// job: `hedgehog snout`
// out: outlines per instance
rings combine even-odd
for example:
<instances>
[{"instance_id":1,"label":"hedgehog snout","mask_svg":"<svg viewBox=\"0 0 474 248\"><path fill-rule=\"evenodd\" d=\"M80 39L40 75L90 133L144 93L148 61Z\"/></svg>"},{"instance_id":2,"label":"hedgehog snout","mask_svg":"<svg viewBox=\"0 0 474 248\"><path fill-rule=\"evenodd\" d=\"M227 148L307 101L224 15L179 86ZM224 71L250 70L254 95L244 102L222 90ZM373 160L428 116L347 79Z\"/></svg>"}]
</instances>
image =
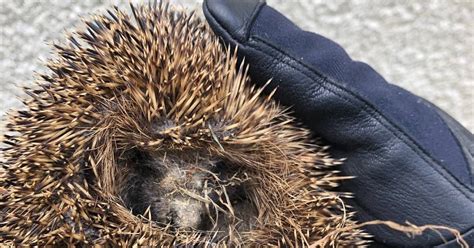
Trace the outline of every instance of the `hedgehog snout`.
<instances>
[{"instance_id":1,"label":"hedgehog snout","mask_svg":"<svg viewBox=\"0 0 474 248\"><path fill-rule=\"evenodd\" d=\"M205 196L203 191L207 179L205 173L196 170L202 167L193 165L183 168L175 166L168 169L160 182L157 182L158 188L155 193L162 194L161 198L152 210L157 218L157 222L163 222L177 228L194 229L206 230L208 225L206 215Z\"/></svg>"}]
</instances>

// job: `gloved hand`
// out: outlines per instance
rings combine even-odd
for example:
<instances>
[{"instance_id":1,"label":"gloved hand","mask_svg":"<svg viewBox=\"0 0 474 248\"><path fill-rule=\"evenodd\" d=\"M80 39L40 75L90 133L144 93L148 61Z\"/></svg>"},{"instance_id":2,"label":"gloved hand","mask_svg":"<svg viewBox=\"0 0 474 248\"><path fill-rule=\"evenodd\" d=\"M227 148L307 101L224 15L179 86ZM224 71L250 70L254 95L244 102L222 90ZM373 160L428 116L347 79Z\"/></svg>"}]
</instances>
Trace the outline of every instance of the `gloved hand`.
<instances>
[{"instance_id":1,"label":"gloved hand","mask_svg":"<svg viewBox=\"0 0 474 248\"><path fill-rule=\"evenodd\" d=\"M342 184L341 190L355 193L355 198L349 202L357 213L357 220L361 222L372 220L391 220L400 223L410 222L417 225L432 224L449 226L458 229L469 244L474 244L474 207L473 176L474 136L457 122L441 110L425 100L387 82L368 65L352 60L339 45L319 35L301 30L281 14L261 1L253 0L206 0L203 7L205 15L214 32L227 44L239 47L238 53L250 66L250 75L253 82L261 85L272 78L272 83L267 87L268 91L278 87L274 98L285 106L290 106L295 115L318 136L322 137L332 146L331 155L347 159L341 169L343 174L357 177ZM383 226L369 226L366 230L375 236L375 247L430 247L440 245L444 248L455 244L452 234L442 232L449 243L445 243L436 232L426 232L420 237L412 238Z\"/></svg>"}]
</instances>

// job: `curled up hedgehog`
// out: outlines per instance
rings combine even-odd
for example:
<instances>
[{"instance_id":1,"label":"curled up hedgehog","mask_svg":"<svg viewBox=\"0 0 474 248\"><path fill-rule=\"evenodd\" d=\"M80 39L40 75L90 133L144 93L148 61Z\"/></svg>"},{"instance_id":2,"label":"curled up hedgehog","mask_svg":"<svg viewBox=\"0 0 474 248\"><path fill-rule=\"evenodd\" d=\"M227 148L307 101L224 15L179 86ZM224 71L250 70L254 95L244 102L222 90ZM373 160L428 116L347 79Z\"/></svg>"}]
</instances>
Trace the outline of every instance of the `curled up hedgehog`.
<instances>
[{"instance_id":1,"label":"curled up hedgehog","mask_svg":"<svg viewBox=\"0 0 474 248\"><path fill-rule=\"evenodd\" d=\"M8 245L103 246L175 246L202 247L275 246L296 247L321 246L355 246L364 244L367 236L351 219L352 214L346 211L342 199L348 194L332 191L342 178L333 168L340 162L327 155L325 147L315 144L308 130L298 125L288 113L259 89L251 87L244 65L239 67L235 53L223 47L204 22L190 14L161 3L131 8L130 15L116 8L85 22L88 28L69 37L67 44L55 46L57 57L48 63L50 73L41 76L37 88L26 90L30 97L24 101L27 109L12 113L8 122L2 154L0 181L0 243Z\"/></svg>"}]
</instances>

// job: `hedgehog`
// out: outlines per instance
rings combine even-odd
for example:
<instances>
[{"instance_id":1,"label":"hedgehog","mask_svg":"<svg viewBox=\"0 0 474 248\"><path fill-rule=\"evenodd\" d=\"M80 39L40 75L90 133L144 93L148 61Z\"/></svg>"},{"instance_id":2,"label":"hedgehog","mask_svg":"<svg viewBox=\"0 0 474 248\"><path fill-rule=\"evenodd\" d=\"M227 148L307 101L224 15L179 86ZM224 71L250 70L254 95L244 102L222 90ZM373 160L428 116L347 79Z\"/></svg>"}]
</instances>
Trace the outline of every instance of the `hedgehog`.
<instances>
[{"instance_id":1,"label":"hedgehog","mask_svg":"<svg viewBox=\"0 0 474 248\"><path fill-rule=\"evenodd\" d=\"M171 6L166 2L152 2L137 6L131 4L128 12L115 7L84 21L84 28L69 35L66 43L53 45L56 56L46 64L50 71L39 76L35 87L24 89L29 96L24 101L25 109L9 113L1 158L3 170L0 175L0 243L8 245L69 246L99 246L222 247L313 247L321 240L328 240L322 246L357 246L366 244L368 235L357 226L343 200L350 193L336 192L339 182L348 178L338 175L337 166L342 162L328 155L328 149L271 97L273 93L251 85L245 63L238 60L235 51L220 43L207 24L192 12Z\"/></svg>"}]
</instances>

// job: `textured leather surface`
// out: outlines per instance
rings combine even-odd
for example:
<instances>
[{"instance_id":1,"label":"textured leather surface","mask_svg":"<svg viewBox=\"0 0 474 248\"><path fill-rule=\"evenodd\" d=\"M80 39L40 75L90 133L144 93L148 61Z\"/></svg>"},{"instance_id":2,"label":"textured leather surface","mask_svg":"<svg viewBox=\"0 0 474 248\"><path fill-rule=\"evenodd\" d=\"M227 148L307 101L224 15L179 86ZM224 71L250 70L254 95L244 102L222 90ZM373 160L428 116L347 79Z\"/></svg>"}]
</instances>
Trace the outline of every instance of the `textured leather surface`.
<instances>
[{"instance_id":1,"label":"textured leather surface","mask_svg":"<svg viewBox=\"0 0 474 248\"><path fill-rule=\"evenodd\" d=\"M278 12L263 4L252 4L247 1L239 5L239 1L209 0L204 2L204 12L212 28L227 43L239 47L239 54L249 63L252 80L258 84L273 78L268 90L278 86L275 98L284 105L291 106L294 113L307 126L332 145L332 152L335 156L347 158L345 165L341 167L342 173L358 177L342 184L342 190L354 192L356 197L350 203L358 213L357 218L361 221L376 219L397 221L402 223L406 221L419 225L432 224L451 226L468 235L474 225L474 195L472 187L472 160L467 159L465 147L472 147L473 137L455 128L455 124L438 115L438 109L425 101L395 86L386 83L384 79L367 65L352 61L340 46L323 37L300 30ZM424 236L413 239L382 226L373 226L366 229L375 236L377 247L430 247L443 244L442 239L434 232L426 232ZM247 17L231 18L233 8L239 8L238 13L248 13ZM451 234L443 233L448 240L453 238ZM468 241L474 242L471 234Z\"/></svg>"}]
</instances>

